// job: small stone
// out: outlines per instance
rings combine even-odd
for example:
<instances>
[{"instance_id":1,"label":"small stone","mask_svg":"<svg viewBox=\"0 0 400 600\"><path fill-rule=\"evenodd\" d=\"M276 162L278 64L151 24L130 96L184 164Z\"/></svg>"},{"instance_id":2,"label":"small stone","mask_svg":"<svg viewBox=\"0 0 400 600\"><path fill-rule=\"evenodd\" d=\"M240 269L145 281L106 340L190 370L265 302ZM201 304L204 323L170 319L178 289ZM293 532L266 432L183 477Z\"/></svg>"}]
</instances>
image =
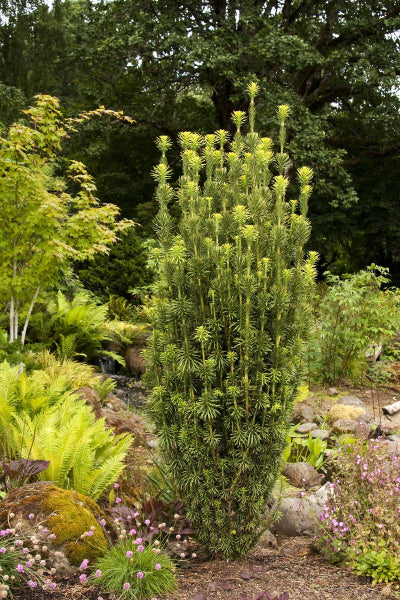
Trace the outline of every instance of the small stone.
<instances>
[{"instance_id":1,"label":"small stone","mask_svg":"<svg viewBox=\"0 0 400 600\"><path fill-rule=\"evenodd\" d=\"M156 448L157 445L157 441L155 440L148 440L147 442L147 446L152 449Z\"/></svg>"},{"instance_id":2,"label":"small stone","mask_svg":"<svg viewBox=\"0 0 400 600\"><path fill-rule=\"evenodd\" d=\"M330 388L329 388L327 392L328 396L335 396L339 394L339 390L336 389L338 388L332 387Z\"/></svg>"},{"instance_id":3,"label":"small stone","mask_svg":"<svg viewBox=\"0 0 400 600\"><path fill-rule=\"evenodd\" d=\"M379 423L383 431L387 434L398 434L400 431L400 413L390 416L384 415L380 420L379 418Z\"/></svg>"},{"instance_id":4,"label":"small stone","mask_svg":"<svg viewBox=\"0 0 400 600\"><path fill-rule=\"evenodd\" d=\"M311 433L312 438L316 439L319 438L322 440L326 440L329 439L330 435L330 433L328 430L318 429L314 429Z\"/></svg>"},{"instance_id":5,"label":"small stone","mask_svg":"<svg viewBox=\"0 0 400 600\"><path fill-rule=\"evenodd\" d=\"M293 411L292 420L293 423L299 423L312 422L315 416L315 412L313 408L304 402L301 402L296 404Z\"/></svg>"},{"instance_id":6,"label":"small stone","mask_svg":"<svg viewBox=\"0 0 400 600\"><path fill-rule=\"evenodd\" d=\"M74 391L74 394L85 400L86 404L92 408L97 418L99 418L101 414L101 402L100 397L97 391L93 389L88 386L84 386Z\"/></svg>"},{"instance_id":7,"label":"small stone","mask_svg":"<svg viewBox=\"0 0 400 600\"><path fill-rule=\"evenodd\" d=\"M354 433L358 424L357 421L350 419L339 419L333 423L333 428L334 432L339 434L346 433Z\"/></svg>"},{"instance_id":8,"label":"small stone","mask_svg":"<svg viewBox=\"0 0 400 600\"><path fill-rule=\"evenodd\" d=\"M317 429L317 425L315 423L309 422L308 422L300 424L296 429L296 432L302 434L308 434L308 433L313 431L313 430Z\"/></svg>"},{"instance_id":9,"label":"small stone","mask_svg":"<svg viewBox=\"0 0 400 600\"><path fill-rule=\"evenodd\" d=\"M107 407L111 408L114 412L124 412L128 411L128 407L125 401L117 396L113 394L109 394L107 397Z\"/></svg>"},{"instance_id":10,"label":"small stone","mask_svg":"<svg viewBox=\"0 0 400 600\"><path fill-rule=\"evenodd\" d=\"M125 433L132 433L134 436L134 441L135 445L143 443L146 438L144 423L142 419L139 415L130 412L126 413L121 412L115 413L106 408L101 410L101 416L105 418L105 423L108 428L112 428L117 435Z\"/></svg>"},{"instance_id":11,"label":"small stone","mask_svg":"<svg viewBox=\"0 0 400 600\"><path fill-rule=\"evenodd\" d=\"M278 546L276 538L273 533L269 530L266 530L262 535L259 541L259 544L265 547L274 547L276 548Z\"/></svg>"},{"instance_id":12,"label":"small stone","mask_svg":"<svg viewBox=\"0 0 400 600\"><path fill-rule=\"evenodd\" d=\"M400 442L400 435L396 434L392 434L388 436L387 436L386 440L387 439L394 442Z\"/></svg>"},{"instance_id":13,"label":"small stone","mask_svg":"<svg viewBox=\"0 0 400 600\"><path fill-rule=\"evenodd\" d=\"M381 444L383 444L386 452L389 455L400 454L400 441L396 440L397 441L386 439L381 441Z\"/></svg>"},{"instance_id":14,"label":"small stone","mask_svg":"<svg viewBox=\"0 0 400 600\"><path fill-rule=\"evenodd\" d=\"M283 475L287 478L291 485L300 488L308 488L321 484L321 475L307 462L300 462L298 463L287 463L283 471Z\"/></svg>"}]
</instances>

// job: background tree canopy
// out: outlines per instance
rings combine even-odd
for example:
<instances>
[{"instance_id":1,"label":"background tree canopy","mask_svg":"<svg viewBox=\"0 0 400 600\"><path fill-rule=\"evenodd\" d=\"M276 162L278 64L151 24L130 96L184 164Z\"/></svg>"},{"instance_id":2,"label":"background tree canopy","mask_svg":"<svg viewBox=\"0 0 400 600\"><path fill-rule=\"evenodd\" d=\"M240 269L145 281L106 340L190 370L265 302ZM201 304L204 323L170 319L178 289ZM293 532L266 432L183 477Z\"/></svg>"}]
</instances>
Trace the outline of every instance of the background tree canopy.
<instances>
[{"instance_id":1,"label":"background tree canopy","mask_svg":"<svg viewBox=\"0 0 400 600\"><path fill-rule=\"evenodd\" d=\"M167 133L175 143L178 131L192 129L206 134L218 127L231 129L230 115L233 110L248 108L243 91L249 81L258 81L262 91L258 100L258 131L275 137L277 127L275 105L290 103L293 115L288 123L288 150L293 158L293 169L305 163L315 170L315 189L309 208L314 231L310 244L322 254L321 268L340 273L360 269L372 261L390 267L395 283L400 282L400 220L396 219L399 196L400 103L399 90L400 56L399 49L400 1L310 0L193 0L182 3L177 0L121 0L94 2L87 0L55 0L50 8L44 0L2 0L0 34L0 120L7 125L37 92L58 95L66 112L93 108L100 104L129 113L137 122L136 128L124 128L119 123L89 122L79 137L71 137L66 150L68 157L84 161L96 181L100 199L117 204L124 215L142 223L142 227L119 245L118 258L123 266L124 246L127 254L133 243L139 250L136 272L131 262L129 286L135 286L143 266L139 240L152 234L150 225L154 212L151 170L157 160L155 136ZM94 290L102 265L84 265L86 282L93 281ZM101 294L108 289L103 280Z\"/></svg>"}]
</instances>

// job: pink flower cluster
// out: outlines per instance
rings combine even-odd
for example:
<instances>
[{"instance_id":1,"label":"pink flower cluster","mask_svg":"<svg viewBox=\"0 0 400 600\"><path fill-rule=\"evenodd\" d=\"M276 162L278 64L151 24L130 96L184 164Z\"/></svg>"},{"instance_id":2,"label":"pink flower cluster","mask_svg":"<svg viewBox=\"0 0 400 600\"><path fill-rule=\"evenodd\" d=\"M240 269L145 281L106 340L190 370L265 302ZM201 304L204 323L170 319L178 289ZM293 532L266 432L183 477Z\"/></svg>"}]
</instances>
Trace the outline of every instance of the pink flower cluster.
<instances>
[{"instance_id":1,"label":"pink flower cluster","mask_svg":"<svg viewBox=\"0 0 400 600\"><path fill-rule=\"evenodd\" d=\"M339 559L352 565L356 561L360 561L362 555L368 552L379 552L383 544L391 556L398 556L400 549L400 479L399 475L400 457L397 453L391 453L390 445L384 440L370 440L365 442L360 440L353 446L349 445L339 450L337 456L332 456L330 466L336 477L328 484L329 497L319 516L318 544L327 552L336 555Z\"/></svg>"},{"instance_id":2,"label":"pink flower cluster","mask_svg":"<svg viewBox=\"0 0 400 600\"><path fill-rule=\"evenodd\" d=\"M31 588L54 589L57 585L50 577L55 574L56 570L48 565L48 554L52 540L57 537L53 534L39 522L29 526L29 531L24 530L25 525L23 520L19 521L14 513L9 512L8 517L9 527L0 530L1 545L0 550L1 555L13 554L13 560L4 562L0 568L0 586L3 591L11 594L10 587L16 582L25 584ZM27 520L32 521L38 517L33 513L28 513Z\"/></svg>"}]
</instances>

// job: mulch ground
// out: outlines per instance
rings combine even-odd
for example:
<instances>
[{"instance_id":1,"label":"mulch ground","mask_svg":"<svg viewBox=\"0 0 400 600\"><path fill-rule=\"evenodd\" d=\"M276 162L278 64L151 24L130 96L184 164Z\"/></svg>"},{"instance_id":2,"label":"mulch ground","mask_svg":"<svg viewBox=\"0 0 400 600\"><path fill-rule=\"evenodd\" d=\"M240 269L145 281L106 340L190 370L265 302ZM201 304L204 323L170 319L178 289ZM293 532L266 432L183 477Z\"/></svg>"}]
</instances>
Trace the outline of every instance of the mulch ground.
<instances>
[{"instance_id":1,"label":"mulch ground","mask_svg":"<svg viewBox=\"0 0 400 600\"><path fill-rule=\"evenodd\" d=\"M278 595L288 590L291 600L375 600L400 598L396 591L387 586L372 587L369 579L355 576L348 570L330 565L322 556L314 552L309 538L280 538L278 548L265 548L258 546L245 561L230 564L223 561L214 561L201 564L179 575L179 592L168 599L171 600L253 600L262 590Z\"/></svg>"},{"instance_id":2,"label":"mulch ground","mask_svg":"<svg viewBox=\"0 0 400 600\"><path fill-rule=\"evenodd\" d=\"M277 594L288 590L291 600L394 600L400 598L400 592L390 586L379 585L372 587L369 579L355 576L348 570L330 565L324 558L313 552L309 538L279 538L277 548L257 547L245 561L231 563L221 560L193 563L178 572L178 592L158 600L253 600L262 590ZM15 600L97 600L99 593L93 588L84 588L75 580L59 580L58 590L45 592L38 590L21 590L14 594ZM109 594L100 594L105 600L109 600Z\"/></svg>"}]
</instances>

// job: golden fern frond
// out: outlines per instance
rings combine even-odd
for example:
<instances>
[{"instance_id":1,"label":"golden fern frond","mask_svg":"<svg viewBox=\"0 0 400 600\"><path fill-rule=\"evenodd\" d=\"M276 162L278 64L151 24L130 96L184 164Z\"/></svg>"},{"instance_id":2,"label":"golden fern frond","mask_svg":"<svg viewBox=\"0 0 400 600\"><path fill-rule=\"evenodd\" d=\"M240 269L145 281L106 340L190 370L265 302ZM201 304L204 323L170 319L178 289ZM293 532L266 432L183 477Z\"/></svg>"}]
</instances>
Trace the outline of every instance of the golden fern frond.
<instances>
[{"instance_id":1,"label":"golden fern frond","mask_svg":"<svg viewBox=\"0 0 400 600\"><path fill-rule=\"evenodd\" d=\"M85 482L85 494L96 500L100 497L115 480L117 480L124 468L124 463L125 453L120 453L122 454L107 459L101 466L101 467L93 471Z\"/></svg>"},{"instance_id":2,"label":"golden fern frond","mask_svg":"<svg viewBox=\"0 0 400 600\"><path fill-rule=\"evenodd\" d=\"M16 382L18 378L19 371L19 367L11 367L7 361L3 361L0 365L0 398L12 402L15 400L16 390Z\"/></svg>"},{"instance_id":3,"label":"golden fern frond","mask_svg":"<svg viewBox=\"0 0 400 600\"><path fill-rule=\"evenodd\" d=\"M8 439L8 445L9 447L8 458L28 458L28 456L35 458L34 453L35 455L35 424L28 414L23 413L13 415L13 421L9 424Z\"/></svg>"},{"instance_id":4,"label":"golden fern frond","mask_svg":"<svg viewBox=\"0 0 400 600\"><path fill-rule=\"evenodd\" d=\"M72 473L73 478L72 482L72 486L75 490L87 495L87 483L94 468L95 458L93 449L86 444L82 447L80 452L75 461Z\"/></svg>"},{"instance_id":5,"label":"golden fern frond","mask_svg":"<svg viewBox=\"0 0 400 600\"><path fill-rule=\"evenodd\" d=\"M114 457L122 454L126 455L127 452L134 439L134 436L130 434L122 434L117 436L113 436L112 433L109 438L109 443L104 449L101 455L102 460Z\"/></svg>"},{"instance_id":6,"label":"golden fern frond","mask_svg":"<svg viewBox=\"0 0 400 600\"><path fill-rule=\"evenodd\" d=\"M71 420L58 430L57 435L57 439L59 450L57 454L54 458L54 481L58 483L61 487L68 487L67 479L74 466L79 459L84 447L88 445L87 433L86 428L87 422L83 413L79 410Z\"/></svg>"},{"instance_id":7,"label":"golden fern frond","mask_svg":"<svg viewBox=\"0 0 400 600\"><path fill-rule=\"evenodd\" d=\"M34 356L35 363L39 367L43 369L43 376L49 386L52 382L63 377L67 380L69 389L74 390L86 385L91 387L97 383L99 376L93 367L84 363L78 363L71 359L65 359L60 363L55 356L47 350L39 353Z\"/></svg>"}]
</instances>

